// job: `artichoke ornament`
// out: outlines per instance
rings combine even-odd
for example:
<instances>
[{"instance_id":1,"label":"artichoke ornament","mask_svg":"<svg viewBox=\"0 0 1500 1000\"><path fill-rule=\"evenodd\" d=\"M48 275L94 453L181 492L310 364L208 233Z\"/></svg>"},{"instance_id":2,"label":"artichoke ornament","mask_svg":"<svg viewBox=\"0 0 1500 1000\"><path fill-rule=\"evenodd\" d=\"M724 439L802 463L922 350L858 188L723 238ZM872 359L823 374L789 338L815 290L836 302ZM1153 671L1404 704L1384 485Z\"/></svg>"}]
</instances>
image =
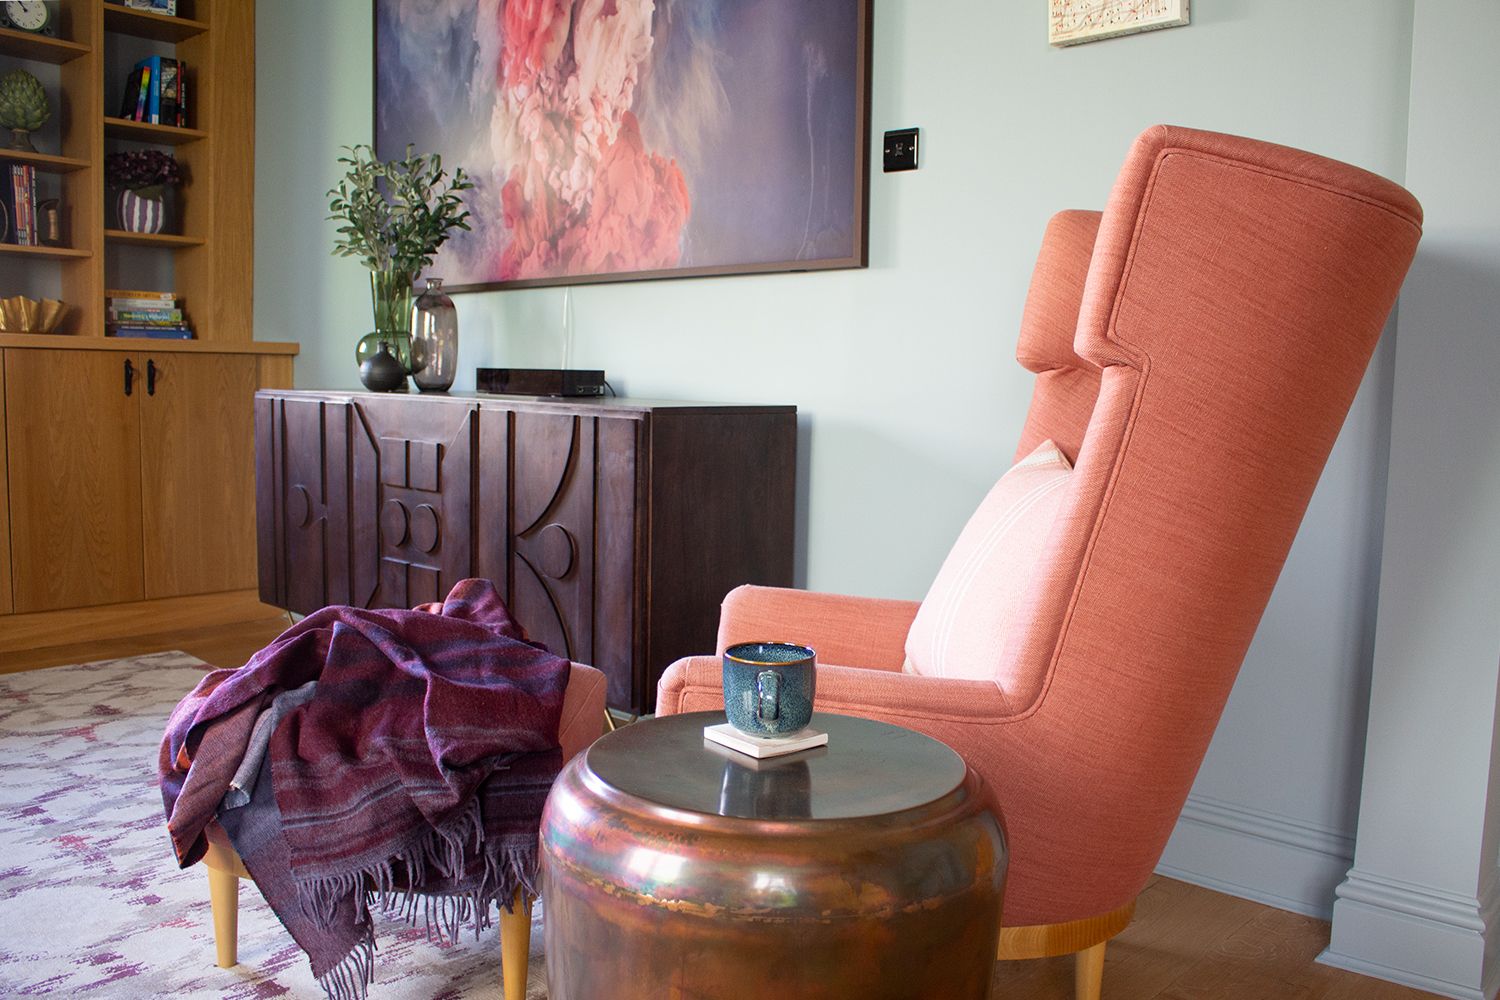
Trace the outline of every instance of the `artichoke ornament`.
<instances>
[{"instance_id":1,"label":"artichoke ornament","mask_svg":"<svg viewBox=\"0 0 1500 1000\"><path fill-rule=\"evenodd\" d=\"M17 69L0 77L0 127L11 129L16 134L10 148L32 150L28 134L46 123L50 117L50 110L44 90L39 80L28 71Z\"/></svg>"}]
</instances>

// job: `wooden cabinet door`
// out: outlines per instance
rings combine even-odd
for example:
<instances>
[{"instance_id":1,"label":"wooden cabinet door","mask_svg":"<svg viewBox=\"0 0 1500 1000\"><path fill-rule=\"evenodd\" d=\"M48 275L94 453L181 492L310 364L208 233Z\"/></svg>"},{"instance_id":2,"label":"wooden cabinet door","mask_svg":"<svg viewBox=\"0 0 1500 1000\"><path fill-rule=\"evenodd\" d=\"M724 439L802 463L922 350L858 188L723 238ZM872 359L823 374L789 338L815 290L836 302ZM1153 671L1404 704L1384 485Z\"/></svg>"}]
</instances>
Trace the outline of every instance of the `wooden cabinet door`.
<instances>
[{"instance_id":1,"label":"wooden cabinet door","mask_svg":"<svg viewBox=\"0 0 1500 1000\"><path fill-rule=\"evenodd\" d=\"M141 477L138 396L144 389L140 358L110 351L27 349L5 351L5 409L9 475L14 611L21 613L142 600L144 593L141 535ZM129 360L138 371L130 397L125 394L125 364Z\"/></svg>"},{"instance_id":2,"label":"wooden cabinet door","mask_svg":"<svg viewBox=\"0 0 1500 1000\"><path fill-rule=\"evenodd\" d=\"M149 599L252 588L256 583L253 401L258 379L258 362L254 355L165 353L141 355L152 385L137 384L141 421L141 484L145 596Z\"/></svg>"},{"instance_id":3,"label":"wooden cabinet door","mask_svg":"<svg viewBox=\"0 0 1500 1000\"><path fill-rule=\"evenodd\" d=\"M363 607L409 607L419 603L442 600L454 584L472 573L474 461L478 408L414 398L361 398L353 403L349 434L351 462L351 604Z\"/></svg>"},{"instance_id":4,"label":"wooden cabinet door","mask_svg":"<svg viewBox=\"0 0 1500 1000\"><path fill-rule=\"evenodd\" d=\"M327 605L351 603L349 544L349 506L350 464L348 444L350 404L341 401L263 396L256 400L256 474L260 592L262 601L306 615Z\"/></svg>"},{"instance_id":5,"label":"wooden cabinet door","mask_svg":"<svg viewBox=\"0 0 1500 1000\"><path fill-rule=\"evenodd\" d=\"M13 609L11 577L9 508L8 490L0 489L0 614L10 614ZM5 474L8 467L5 434L4 352L0 350L0 484L5 483Z\"/></svg>"}]
</instances>

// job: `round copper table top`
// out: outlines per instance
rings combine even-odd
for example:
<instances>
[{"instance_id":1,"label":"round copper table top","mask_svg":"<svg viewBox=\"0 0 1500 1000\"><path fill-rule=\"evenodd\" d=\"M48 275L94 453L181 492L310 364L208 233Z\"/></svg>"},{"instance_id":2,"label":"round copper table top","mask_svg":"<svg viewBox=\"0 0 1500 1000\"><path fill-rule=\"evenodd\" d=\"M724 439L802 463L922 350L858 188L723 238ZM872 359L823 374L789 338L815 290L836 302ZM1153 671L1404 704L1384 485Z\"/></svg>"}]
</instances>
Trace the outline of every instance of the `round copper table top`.
<instances>
[{"instance_id":1,"label":"round copper table top","mask_svg":"<svg viewBox=\"0 0 1500 1000\"><path fill-rule=\"evenodd\" d=\"M952 748L924 734L877 721L828 713L814 713L810 727L828 732L829 745L776 758L756 759L705 740L704 727L724 722L723 712L700 712L662 717L636 723L604 736L588 749L582 765L594 778L618 792L664 807L710 815L768 821L813 819L846 820L886 815L925 806L955 791L964 781L967 766Z\"/></svg>"}]
</instances>

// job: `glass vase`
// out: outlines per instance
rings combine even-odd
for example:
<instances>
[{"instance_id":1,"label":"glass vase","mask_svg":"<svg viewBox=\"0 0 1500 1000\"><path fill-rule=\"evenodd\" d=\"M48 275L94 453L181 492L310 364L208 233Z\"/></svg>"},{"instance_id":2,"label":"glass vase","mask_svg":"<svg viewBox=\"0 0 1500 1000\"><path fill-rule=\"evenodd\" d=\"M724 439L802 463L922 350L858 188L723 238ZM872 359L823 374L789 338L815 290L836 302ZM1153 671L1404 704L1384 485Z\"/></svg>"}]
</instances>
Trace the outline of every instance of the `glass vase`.
<instances>
[{"instance_id":1,"label":"glass vase","mask_svg":"<svg viewBox=\"0 0 1500 1000\"><path fill-rule=\"evenodd\" d=\"M458 351L458 331L455 305L451 298L441 290L441 278L428 278L426 291L412 305L410 328L413 356L424 362L424 366L414 373L413 380L421 391L447 391L455 380Z\"/></svg>"},{"instance_id":2,"label":"glass vase","mask_svg":"<svg viewBox=\"0 0 1500 1000\"><path fill-rule=\"evenodd\" d=\"M413 276L408 273L388 269L370 271L372 306L375 329L360 340L356 349L356 363L361 364L378 353L380 343L384 341L409 374L419 369L421 364L415 365L411 350L410 327Z\"/></svg>"}]
</instances>

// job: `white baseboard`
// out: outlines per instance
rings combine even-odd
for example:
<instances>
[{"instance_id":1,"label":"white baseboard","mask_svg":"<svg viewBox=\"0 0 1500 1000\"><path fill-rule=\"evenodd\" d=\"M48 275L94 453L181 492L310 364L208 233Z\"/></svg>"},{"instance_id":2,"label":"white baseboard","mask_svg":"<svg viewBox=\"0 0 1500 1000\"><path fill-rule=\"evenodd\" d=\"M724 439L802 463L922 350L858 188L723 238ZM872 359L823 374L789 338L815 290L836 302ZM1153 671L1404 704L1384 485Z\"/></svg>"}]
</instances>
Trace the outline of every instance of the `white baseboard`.
<instances>
[{"instance_id":1,"label":"white baseboard","mask_svg":"<svg viewBox=\"0 0 1500 1000\"><path fill-rule=\"evenodd\" d=\"M1354 839L1337 831L1276 814L1198 795L1190 795L1156 870L1163 875L1275 907L1327 920L1331 916L1335 890L1351 867Z\"/></svg>"},{"instance_id":2,"label":"white baseboard","mask_svg":"<svg viewBox=\"0 0 1500 1000\"><path fill-rule=\"evenodd\" d=\"M1500 989L1500 964L1485 968L1485 926L1493 926L1500 911L1500 891L1493 882L1483 899L1366 872L1355 868L1338 887L1330 946L1317 958L1320 963L1368 975L1461 1000L1493 1000Z\"/></svg>"}]
</instances>

